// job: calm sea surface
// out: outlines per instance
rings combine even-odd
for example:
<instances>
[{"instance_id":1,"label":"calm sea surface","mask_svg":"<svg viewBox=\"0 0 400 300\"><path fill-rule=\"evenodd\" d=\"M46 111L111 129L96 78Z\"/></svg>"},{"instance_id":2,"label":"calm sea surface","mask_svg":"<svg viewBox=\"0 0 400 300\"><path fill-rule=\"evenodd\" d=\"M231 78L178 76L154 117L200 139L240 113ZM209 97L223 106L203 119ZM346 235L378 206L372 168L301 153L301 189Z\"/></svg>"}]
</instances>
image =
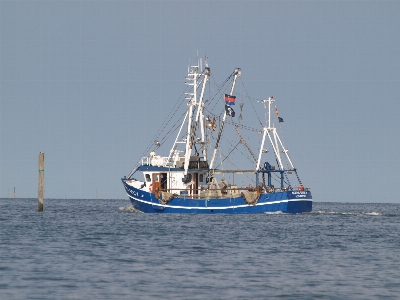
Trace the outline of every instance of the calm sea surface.
<instances>
[{"instance_id":1,"label":"calm sea surface","mask_svg":"<svg viewBox=\"0 0 400 300\"><path fill-rule=\"evenodd\" d=\"M246 215L162 215L134 213L128 200L59 200L45 199L45 213L37 213L37 199L0 199L0 299L246 299L400 299L400 204L314 203L313 213L297 215L278 214Z\"/></svg>"}]
</instances>

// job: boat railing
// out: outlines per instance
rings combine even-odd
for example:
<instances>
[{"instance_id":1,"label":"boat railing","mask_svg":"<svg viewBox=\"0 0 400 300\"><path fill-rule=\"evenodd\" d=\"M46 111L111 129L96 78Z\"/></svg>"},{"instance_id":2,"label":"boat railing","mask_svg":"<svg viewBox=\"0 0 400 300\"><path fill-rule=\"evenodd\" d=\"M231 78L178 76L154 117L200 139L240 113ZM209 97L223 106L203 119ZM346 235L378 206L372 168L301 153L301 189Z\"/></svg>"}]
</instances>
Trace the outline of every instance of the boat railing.
<instances>
[{"instance_id":1,"label":"boat railing","mask_svg":"<svg viewBox=\"0 0 400 300\"><path fill-rule=\"evenodd\" d=\"M142 157L141 159L141 163L142 167L144 165L150 165L150 157Z\"/></svg>"},{"instance_id":2,"label":"boat railing","mask_svg":"<svg viewBox=\"0 0 400 300\"><path fill-rule=\"evenodd\" d=\"M260 193L262 189L248 187L238 188L240 187L234 188L221 188L199 189L197 194L191 194L192 189L172 188L167 189L165 188L161 188L157 189L156 193L161 192L167 192L175 195L182 198L198 199L205 198L222 199L235 197L239 197L241 194L241 192L256 192Z\"/></svg>"},{"instance_id":3,"label":"boat railing","mask_svg":"<svg viewBox=\"0 0 400 300\"><path fill-rule=\"evenodd\" d=\"M169 161L169 157L164 157L157 156L153 157L142 157L141 160L141 165L144 166L156 166L171 167L173 166L172 162Z\"/></svg>"},{"instance_id":4,"label":"boat railing","mask_svg":"<svg viewBox=\"0 0 400 300\"><path fill-rule=\"evenodd\" d=\"M246 187L224 188L216 188L198 189L198 193L194 194L191 193L192 189L188 188L189 189L177 188L161 188L157 189L157 192L167 192L173 194L182 198L195 199L205 198L209 197L215 199L223 199L232 197L236 197L240 196L242 192L257 192L260 194L265 193L269 194L271 193L278 192L299 191L299 189L290 189L286 188L286 189L275 188L272 190L268 191L261 187L257 187L245 186ZM308 192L309 188L308 188L303 189Z\"/></svg>"}]
</instances>

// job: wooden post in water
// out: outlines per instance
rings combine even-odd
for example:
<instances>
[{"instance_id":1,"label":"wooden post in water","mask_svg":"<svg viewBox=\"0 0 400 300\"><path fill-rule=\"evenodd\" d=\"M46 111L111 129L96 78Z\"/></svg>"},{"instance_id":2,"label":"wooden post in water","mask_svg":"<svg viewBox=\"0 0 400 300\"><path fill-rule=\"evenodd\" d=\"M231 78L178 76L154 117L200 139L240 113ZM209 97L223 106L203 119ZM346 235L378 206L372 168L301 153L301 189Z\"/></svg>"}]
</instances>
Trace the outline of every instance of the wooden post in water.
<instances>
[{"instance_id":1,"label":"wooden post in water","mask_svg":"<svg viewBox=\"0 0 400 300\"><path fill-rule=\"evenodd\" d=\"M43 212L44 206L43 200L44 196L44 153L40 152L39 155L39 174L38 193L38 212Z\"/></svg>"}]
</instances>

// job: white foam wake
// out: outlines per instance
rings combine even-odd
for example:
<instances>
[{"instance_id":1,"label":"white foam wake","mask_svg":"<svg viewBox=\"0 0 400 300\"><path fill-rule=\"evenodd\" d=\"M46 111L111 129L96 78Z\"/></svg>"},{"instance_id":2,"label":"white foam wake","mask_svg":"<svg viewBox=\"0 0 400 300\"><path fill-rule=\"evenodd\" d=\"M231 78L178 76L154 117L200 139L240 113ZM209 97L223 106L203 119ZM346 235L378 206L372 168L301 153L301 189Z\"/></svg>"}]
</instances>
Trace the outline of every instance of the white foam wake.
<instances>
[{"instance_id":1,"label":"white foam wake","mask_svg":"<svg viewBox=\"0 0 400 300\"><path fill-rule=\"evenodd\" d=\"M142 213L142 212L136 209L131 205L129 206L123 207L119 207L119 210L123 212L136 213Z\"/></svg>"},{"instance_id":2,"label":"white foam wake","mask_svg":"<svg viewBox=\"0 0 400 300\"><path fill-rule=\"evenodd\" d=\"M311 212L311 214L315 214L330 215L340 215L359 216L363 216L361 215L370 216L382 216L384 215L378 212L343 212L327 211L323 211L319 210L321 211L315 211Z\"/></svg>"},{"instance_id":3,"label":"white foam wake","mask_svg":"<svg viewBox=\"0 0 400 300\"><path fill-rule=\"evenodd\" d=\"M272 215L278 215L285 214L281 211L277 211L275 212L265 212L265 214Z\"/></svg>"}]
</instances>

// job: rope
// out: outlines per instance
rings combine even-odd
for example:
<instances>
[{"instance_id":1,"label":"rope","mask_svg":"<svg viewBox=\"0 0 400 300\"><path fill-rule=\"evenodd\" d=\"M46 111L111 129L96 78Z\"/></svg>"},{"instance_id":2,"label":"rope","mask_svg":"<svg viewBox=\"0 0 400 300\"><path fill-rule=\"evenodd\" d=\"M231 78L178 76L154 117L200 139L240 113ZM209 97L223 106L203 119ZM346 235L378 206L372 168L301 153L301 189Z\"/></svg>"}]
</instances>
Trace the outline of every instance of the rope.
<instances>
[{"instance_id":1,"label":"rope","mask_svg":"<svg viewBox=\"0 0 400 300\"><path fill-rule=\"evenodd\" d=\"M237 148L237 144L234 148L231 142L229 140L228 142L233 149L229 154L225 156L226 155L222 155L226 158L223 161L227 159L228 159L229 162L238 169L239 169L236 165L229 160L229 156L233 150L237 149L238 151L252 163L254 162L250 159L250 157L244 153L239 149ZM220 164L219 164L214 168L218 168L221 165L222 162L220 162ZM239 142L240 144L240 141Z\"/></svg>"},{"instance_id":2,"label":"rope","mask_svg":"<svg viewBox=\"0 0 400 300\"><path fill-rule=\"evenodd\" d=\"M300 185L302 186L303 185L298 174L296 168L295 171L294 171L298 180Z\"/></svg>"},{"instance_id":3,"label":"rope","mask_svg":"<svg viewBox=\"0 0 400 300\"><path fill-rule=\"evenodd\" d=\"M221 91L225 86L228 81L235 75L235 71L233 71L223 83L219 85L219 86L215 84L217 86L217 90L214 96L210 101L215 99L220 93ZM218 103L218 101L217 100L211 110L214 111L216 106ZM215 80L213 76L211 74L212 80L213 78L215 83Z\"/></svg>"},{"instance_id":4,"label":"rope","mask_svg":"<svg viewBox=\"0 0 400 300\"><path fill-rule=\"evenodd\" d=\"M263 126L263 125L257 113L257 111L256 111L252 101L248 101L250 102L253 109L261 126L262 128ZM247 99L251 99L250 98L241 78L239 78L239 80L241 83L244 90L245 90Z\"/></svg>"},{"instance_id":5,"label":"rope","mask_svg":"<svg viewBox=\"0 0 400 300\"><path fill-rule=\"evenodd\" d=\"M229 158L229 157L224 155L221 152L220 155L222 155L224 157L225 157L222 161L228 160L228 162L232 164L235 168L239 170L239 167L234 164ZM242 174L245 176L254 183L254 181L251 177L250 178L248 174ZM221 162L219 165L215 167L215 169L221 165Z\"/></svg>"},{"instance_id":6,"label":"rope","mask_svg":"<svg viewBox=\"0 0 400 300\"><path fill-rule=\"evenodd\" d=\"M164 121L155 134L153 138L143 152L135 166L129 174L128 178L130 178L136 170L140 165L141 158L145 156L146 154L150 152L151 146L152 148L154 142L161 134L167 127L169 123L172 119L173 115L176 111L178 106L182 106L182 103L186 100L184 96L185 94L189 89L189 87L187 87L181 95L180 95ZM160 140L160 144L161 146L163 141L164 143L165 141L165 136L162 140L162 142ZM172 127L173 129L180 120L178 119L177 123ZM179 100L183 95L183 99L179 102ZM167 132L167 134L172 131L171 130Z\"/></svg>"}]
</instances>

